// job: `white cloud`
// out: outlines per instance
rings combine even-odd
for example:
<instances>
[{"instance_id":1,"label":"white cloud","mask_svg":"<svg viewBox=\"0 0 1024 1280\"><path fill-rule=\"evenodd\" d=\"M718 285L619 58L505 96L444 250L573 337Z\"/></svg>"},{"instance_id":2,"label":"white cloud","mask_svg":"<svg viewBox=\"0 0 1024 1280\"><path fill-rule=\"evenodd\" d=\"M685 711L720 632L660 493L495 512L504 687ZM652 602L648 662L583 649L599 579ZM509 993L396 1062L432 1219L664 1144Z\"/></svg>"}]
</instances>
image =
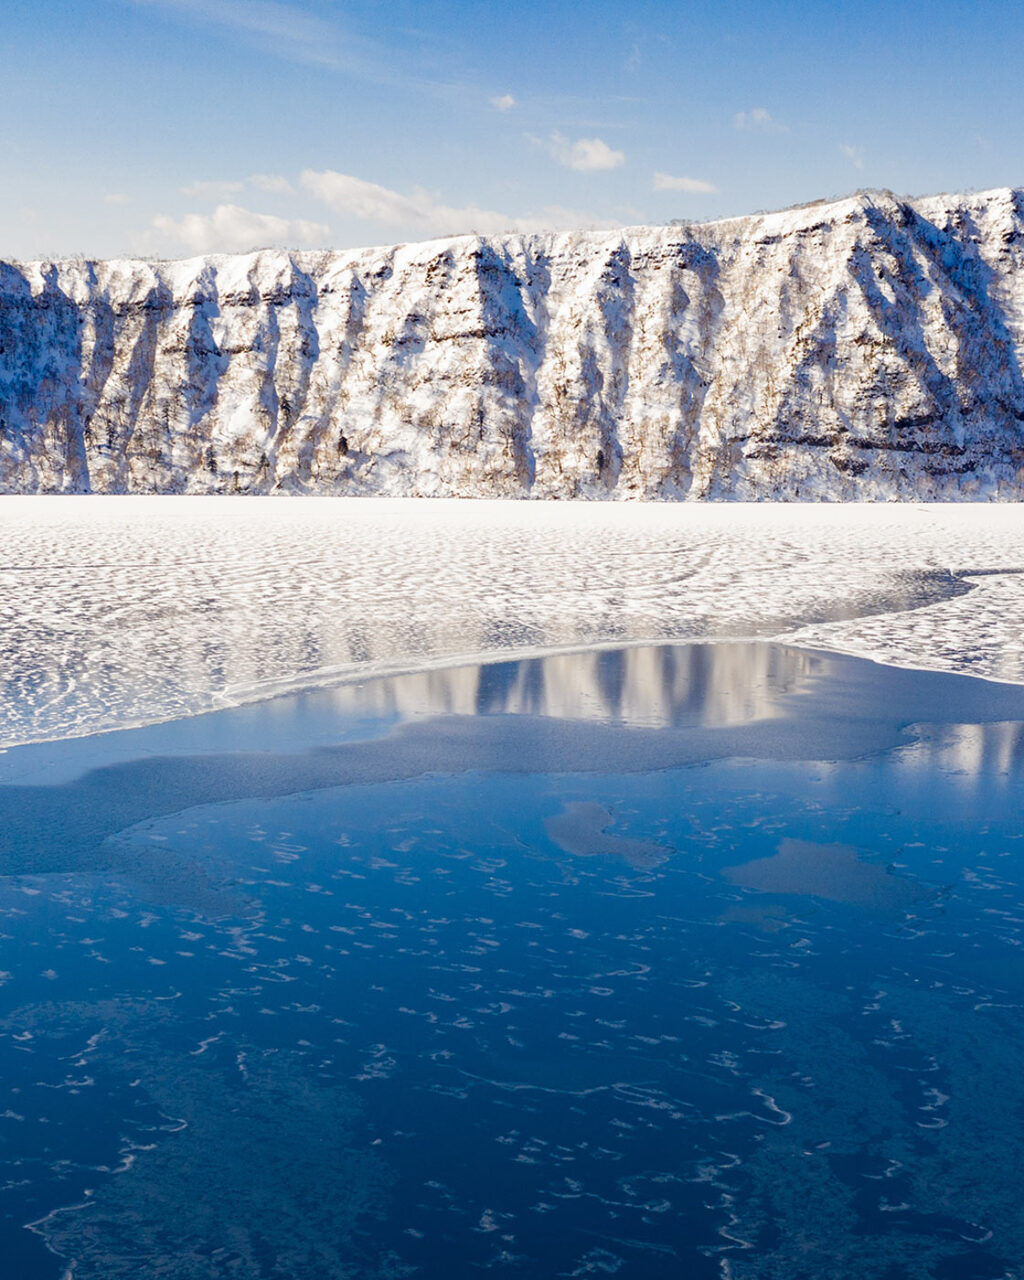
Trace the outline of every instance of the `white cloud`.
<instances>
[{"instance_id":1,"label":"white cloud","mask_svg":"<svg viewBox=\"0 0 1024 1280\"><path fill-rule=\"evenodd\" d=\"M290 195L294 194L294 188L289 180L281 175L273 174L256 173L251 175L248 180L251 185L264 193L273 194Z\"/></svg>"},{"instance_id":2,"label":"white cloud","mask_svg":"<svg viewBox=\"0 0 1024 1280\"><path fill-rule=\"evenodd\" d=\"M180 188L181 193L187 197L212 200L225 199L237 193L243 189L243 183L236 181L196 181Z\"/></svg>"},{"instance_id":3,"label":"white cloud","mask_svg":"<svg viewBox=\"0 0 1024 1280\"><path fill-rule=\"evenodd\" d=\"M516 100L512 94L506 92L506 94L491 98L491 105L500 112L507 112L513 108L516 104Z\"/></svg>"},{"instance_id":4,"label":"white cloud","mask_svg":"<svg viewBox=\"0 0 1024 1280\"><path fill-rule=\"evenodd\" d=\"M765 107L756 107L746 111L736 112L733 119L734 127L739 130L767 133L783 133L788 132L788 127L774 118Z\"/></svg>"},{"instance_id":5,"label":"white cloud","mask_svg":"<svg viewBox=\"0 0 1024 1280\"><path fill-rule=\"evenodd\" d=\"M473 231L483 234L493 234L515 229L517 220L499 212L482 209L474 205L459 207L448 206L422 188L415 188L408 196L374 183L335 171L319 171L305 170L300 177L303 188L333 210L362 220L394 226L420 227L427 234L442 235Z\"/></svg>"},{"instance_id":6,"label":"white cloud","mask_svg":"<svg viewBox=\"0 0 1024 1280\"><path fill-rule=\"evenodd\" d=\"M471 232L490 235L511 231L529 232L575 228L583 226L615 226L580 212L551 205L536 215L514 216L472 205L451 207L423 188L416 187L407 195L354 176L330 170L320 171L304 170L300 180L302 188L337 213L386 226L409 228L425 235L443 236Z\"/></svg>"},{"instance_id":7,"label":"white cloud","mask_svg":"<svg viewBox=\"0 0 1024 1280\"><path fill-rule=\"evenodd\" d=\"M717 186L707 181L689 177L675 177L662 172L654 172L652 186L653 191L672 191L699 194L710 194L717 192Z\"/></svg>"},{"instance_id":8,"label":"white cloud","mask_svg":"<svg viewBox=\"0 0 1024 1280\"><path fill-rule=\"evenodd\" d=\"M166 215L155 216L152 224L156 231L167 240L196 254L215 252L236 252L274 245L293 247L323 244L331 232L326 225L301 219L291 220L250 211L233 204L219 204L211 215L189 214L177 221Z\"/></svg>"},{"instance_id":9,"label":"white cloud","mask_svg":"<svg viewBox=\"0 0 1024 1280\"><path fill-rule=\"evenodd\" d=\"M117 206L123 206L130 203L130 198L126 193L115 192L104 195L103 199L105 203Z\"/></svg>"},{"instance_id":10,"label":"white cloud","mask_svg":"<svg viewBox=\"0 0 1024 1280\"><path fill-rule=\"evenodd\" d=\"M863 147L843 143L838 146L840 151L858 170L863 169L865 154Z\"/></svg>"},{"instance_id":11,"label":"white cloud","mask_svg":"<svg viewBox=\"0 0 1024 1280\"><path fill-rule=\"evenodd\" d=\"M573 169L581 171L599 171L610 170L621 166L625 160L625 153L612 149L600 138L578 140L572 147L570 165Z\"/></svg>"},{"instance_id":12,"label":"white cloud","mask_svg":"<svg viewBox=\"0 0 1024 1280\"><path fill-rule=\"evenodd\" d=\"M600 138L580 139L573 142L556 131L546 142L540 141L558 163L575 171L586 172L607 171L620 167L625 161L625 155L622 151L614 150Z\"/></svg>"},{"instance_id":13,"label":"white cloud","mask_svg":"<svg viewBox=\"0 0 1024 1280\"><path fill-rule=\"evenodd\" d=\"M317 171L303 170L300 180L302 187L309 193L336 211L364 220L394 225L422 223L426 225L441 221L444 210L422 191L406 196L380 185L332 170Z\"/></svg>"}]
</instances>

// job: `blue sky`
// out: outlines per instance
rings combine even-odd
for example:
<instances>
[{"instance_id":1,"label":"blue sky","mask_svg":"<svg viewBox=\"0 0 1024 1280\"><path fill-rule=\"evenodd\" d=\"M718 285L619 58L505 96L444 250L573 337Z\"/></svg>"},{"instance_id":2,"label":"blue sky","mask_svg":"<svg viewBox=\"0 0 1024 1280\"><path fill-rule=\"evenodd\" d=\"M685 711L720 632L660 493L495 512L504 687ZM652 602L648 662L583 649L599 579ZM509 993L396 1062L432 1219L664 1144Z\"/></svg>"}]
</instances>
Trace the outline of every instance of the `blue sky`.
<instances>
[{"instance_id":1,"label":"blue sky","mask_svg":"<svg viewBox=\"0 0 1024 1280\"><path fill-rule=\"evenodd\" d=\"M1024 5L995 0L781 2L664 0L501 3L489 0L4 0L0 17L0 152L5 198L0 204L0 257L137 253L176 255L270 244L356 246L462 232L715 218L875 186L913 193L1024 184Z\"/></svg>"}]
</instances>

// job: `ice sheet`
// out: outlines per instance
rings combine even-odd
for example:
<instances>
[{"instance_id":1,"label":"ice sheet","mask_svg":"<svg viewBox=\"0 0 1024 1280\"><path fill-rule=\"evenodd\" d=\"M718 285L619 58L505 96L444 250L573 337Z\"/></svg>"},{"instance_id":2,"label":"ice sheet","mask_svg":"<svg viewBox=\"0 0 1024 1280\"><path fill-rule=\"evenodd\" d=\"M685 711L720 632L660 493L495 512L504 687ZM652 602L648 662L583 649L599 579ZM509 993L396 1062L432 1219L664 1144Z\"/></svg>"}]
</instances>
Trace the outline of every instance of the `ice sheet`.
<instances>
[{"instance_id":1,"label":"ice sheet","mask_svg":"<svg viewBox=\"0 0 1024 1280\"><path fill-rule=\"evenodd\" d=\"M1024 683L1024 518L1017 506L608 504L364 499L27 497L0 502L0 745L52 739L180 717L263 698L284 689L323 686L382 672L453 666L466 659L677 639L771 638L919 666Z\"/></svg>"}]
</instances>

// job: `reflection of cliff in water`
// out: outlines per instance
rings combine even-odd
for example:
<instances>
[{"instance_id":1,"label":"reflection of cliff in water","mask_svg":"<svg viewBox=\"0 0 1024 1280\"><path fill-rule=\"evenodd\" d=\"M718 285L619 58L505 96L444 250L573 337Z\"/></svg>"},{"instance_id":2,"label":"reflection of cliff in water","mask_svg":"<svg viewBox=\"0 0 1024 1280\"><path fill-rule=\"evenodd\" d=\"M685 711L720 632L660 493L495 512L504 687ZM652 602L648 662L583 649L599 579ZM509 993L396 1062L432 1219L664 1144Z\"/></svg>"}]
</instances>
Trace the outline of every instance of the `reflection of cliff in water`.
<instances>
[{"instance_id":1,"label":"reflection of cliff in water","mask_svg":"<svg viewBox=\"0 0 1024 1280\"><path fill-rule=\"evenodd\" d=\"M985 778L993 780L1009 775L1018 776L1024 774L1024 723L1009 720L992 723L942 725L920 731L919 739L899 757L901 766L937 770L967 779Z\"/></svg>"},{"instance_id":2,"label":"reflection of cliff in water","mask_svg":"<svg viewBox=\"0 0 1024 1280\"><path fill-rule=\"evenodd\" d=\"M756 643L723 643L710 645L656 646L559 654L513 661L428 671L338 688L333 693L339 713L352 715L493 714L525 714L573 720L599 720L639 726L729 725L782 715L780 702L804 689L823 669L827 659L806 651Z\"/></svg>"},{"instance_id":3,"label":"reflection of cliff in water","mask_svg":"<svg viewBox=\"0 0 1024 1280\"><path fill-rule=\"evenodd\" d=\"M511 661L431 670L370 680L308 695L321 708L329 700L332 715L343 719L397 721L427 716L521 715L649 728L723 728L771 720L816 721L821 732L822 718L850 728L866 719L890 722L894 731L906 730L908 744L892 765L911 773L938 771L961 778L988 779L1024 774L1024 707L1021 692L982 681L877 665L822 652L759 642L718 642L562 653ZM265 704L270 714L288 714L289 698Z\"/></svg>"}]
</instances>

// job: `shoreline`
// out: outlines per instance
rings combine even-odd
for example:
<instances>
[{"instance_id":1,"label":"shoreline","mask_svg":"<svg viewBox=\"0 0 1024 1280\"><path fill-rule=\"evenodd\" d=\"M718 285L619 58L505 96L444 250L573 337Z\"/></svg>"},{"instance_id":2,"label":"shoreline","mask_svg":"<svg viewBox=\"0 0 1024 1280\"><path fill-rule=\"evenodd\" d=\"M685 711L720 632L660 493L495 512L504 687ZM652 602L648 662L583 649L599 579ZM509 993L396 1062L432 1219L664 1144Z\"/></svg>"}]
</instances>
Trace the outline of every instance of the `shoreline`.
<instances>
[{"instance_id":1,"label":"shoreline","mask_svg":"<svg viewBox=\"0 0 1024 1280\"><path fill-rule=\"evenodd\" d=\"M374 682L473 668L482 668L562 656L568 657L654 648L685 648L697 646L760 645L789 649L812 657L844 659L851 658L887 669L964 678L1012 690L1024 687L1024 680L1007 680L979 673L911 663L887 661L871 654L842 649L828 649L791 642L780 636L729 636L673 640L660 638L599 642L586 645L492 651L487 653L446 656L416 664L400 664L384 668L370 667L321 681L299 677L272 682L279 687L181 715L157 720L142 720L93 729L83 733L6 742L0 745L0 757L21 749L90 740L124 732L134 732L161 726L187 724L237 710L259 707L292 697L311 696Z\"/></svg>"},{"instance_id":2,"label":"shoreline","mask_svg":"<svg viewBox=\"0 0 1024 1280\"><path fill-rule=\"evenodd\" d=\"M615 732L701 736L715 724L756 737L770 726L791 720L797 703L825 701L837 670L859 680L872 667L861 696L870 703L879 684L901 688L900 675L943 680L944 699L927 703L939 713L913 716L900 723L910 745L924 726L940 724L986 727L1024 722L1024 708L1014 706L1024 693L1024 682L1004 682L973 674L891 664L860 655L791 644L772 638L715 638L696 640L614 643L548 652L510 653L484 660L440 660L429 666L363 674L335 684L279 690L275 694L166 720L113 727L79 735L23 742L0 749L0 789L65 786L93 772L143 762L247 756L253 760L305 756L319 751L362 746L376 752L379 742L419 724L422 728L448 720L455 726L469 718L504 719L561 724L575 732ZM779 679L777 668L769 661L747 688L726 690L759 706L755 712L727 713L720 721L703 713L693 722L666 717L655 697L647 714L637 716L635 706L624 710L555 710L513 705L468 709L463 705L442 705L448 689L417 683L417 677L449 673L473 676L496 666L583 660L601 654L657 653L662 660L673 653L731 649L709 690L698 679L690 692L710 706L733 670L728 661L737 653L741 664L758 651L770 659L789 659L793 688L769 698L763 688ZM405 681L414 681L410 700L332 701L331 695ZM1005 701L1006 716L992 710L991 697ZM956 715L973 707L982 715ZM849 709L836 712L849 719Z\"/></svg>"},{"instance_id":3,"label":"shoreline","mask_svg":"<svg viewBox=\"0 0 1024 1280\"><path fill-rule=\"evenodd\" d=\"M2 751L189 719L302 691L344 687L369 680L550 656L672 644L762 641L865 659L891 668L961 674L1007 686L1024 685L1024 541L1016 508L990 505L930 505L523 503L490 500L310 498L300 503L196 497L90 497L26 497L0 504L0 643L10 657L0 685Z\"/></svg>"}]
</instances>

